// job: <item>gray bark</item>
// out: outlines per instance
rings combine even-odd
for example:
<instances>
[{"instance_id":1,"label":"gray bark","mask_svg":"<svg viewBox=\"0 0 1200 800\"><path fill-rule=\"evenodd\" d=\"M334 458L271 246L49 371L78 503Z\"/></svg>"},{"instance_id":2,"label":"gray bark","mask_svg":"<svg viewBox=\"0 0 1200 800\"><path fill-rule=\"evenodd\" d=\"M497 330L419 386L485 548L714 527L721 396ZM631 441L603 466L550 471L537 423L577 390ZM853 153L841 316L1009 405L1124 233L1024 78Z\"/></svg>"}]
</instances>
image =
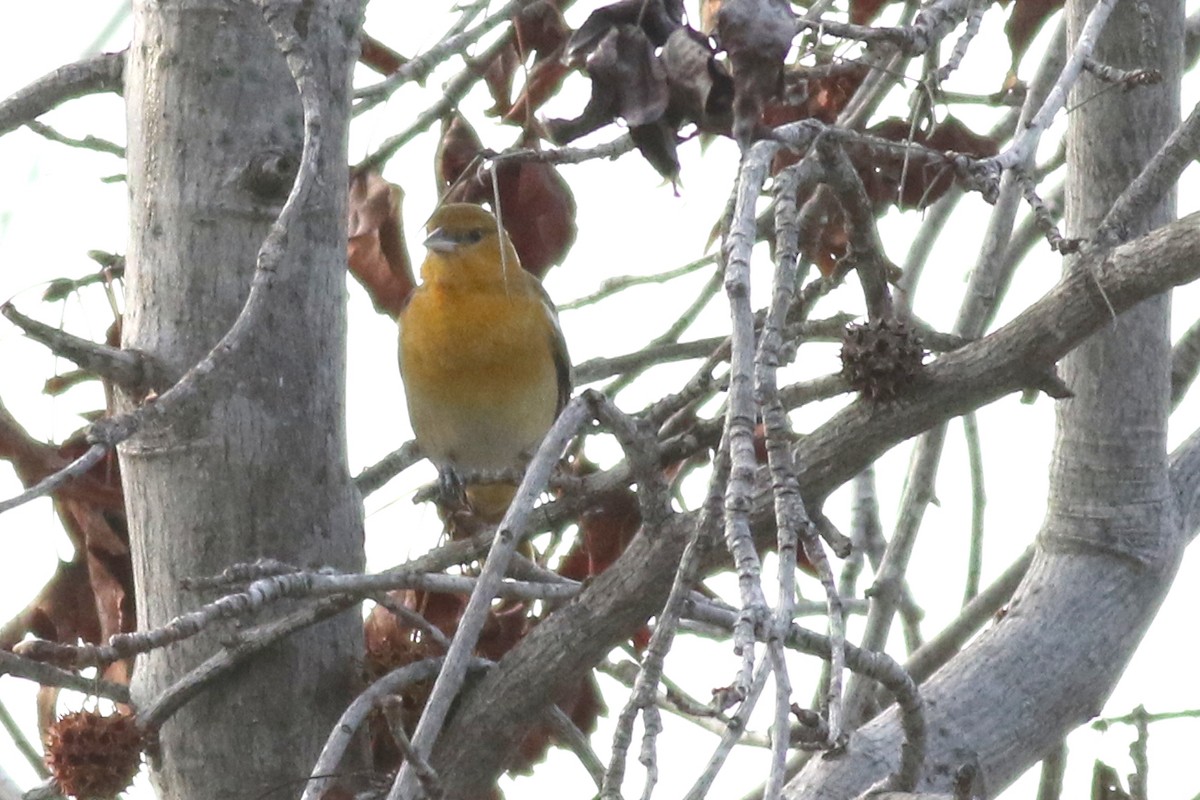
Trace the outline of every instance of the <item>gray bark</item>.
<instances>
[{"instance_id":1,"label":"gray bark","mask_svg":"<svg viewBox=\"0 0 1200 800\"><path fill-rule=\"evenodd\" d=\"M120 447L134 562L139 629L154 628L209 598L179 589L181 578L216 574L229 565L267 555L289 563L362 568L361 504L348 479L344 426L346 151L351 67L357 54L360 3L316 3L300 31L313 55L314 78L325 94L321 180L286 240L287 255L270 285L268 300L237 353L204 379L203 400ZM238 317L255 273L255 256L290 187L291 175L273 182L270 168L299 161L302 129L297 89L256 2L135 2L135 30L127 73L131 223L123 346L143 350L161 361L175 379L204 357ZM152 773L161 798L173 800L255 797L305 778L331 725L350 698L362 626L354 615L343 616L290 637L202 694L163 726ZM138 659L134 697L144 703L219 648L219 632L212 632Z\"/></svg>"},{"instance_id":2,"label":"gray bark","mask_svg":"<svg viewBox=\"0 0 1200 800\"><path fill-rule=\"evenodd\" d=\"M1166 295L1148 300L1118 318L1064 359L1061 374L1076 396L1060 403L1047 513L1032 566L1003 620L923 685L930 738L921 790L949 791L956 769L965 764L978 765L983 783L975 787L992 797L1058 744L1065 734L1099 712L1165 596L1186 541L1168 470L1166 427L1170 389L1170 348L1167 333L1169 299ZM1143 21L1133 3L1119 3L1094 54L1096 60L1122 68L1155 67L1164 73L1163 83L1146 91L1113 91L1085 75L1070 99L1067 235L1087 237L1119 194L1178 123L1183 20L1181 5L1167 0L1147 0L1150 19ZM893 710L856 732L845 758L813 760L788 788L787 797L850 797L864 790L898 763L899 727ZM1146 211L1140 226L1127 232L1130 238L1171 220L1175 204L1169 199ZM1070 48L1092 3L1078 0L1067 5ZM1142 52L1143 30L1150 46Z\"/></svg>"}]
</instances>

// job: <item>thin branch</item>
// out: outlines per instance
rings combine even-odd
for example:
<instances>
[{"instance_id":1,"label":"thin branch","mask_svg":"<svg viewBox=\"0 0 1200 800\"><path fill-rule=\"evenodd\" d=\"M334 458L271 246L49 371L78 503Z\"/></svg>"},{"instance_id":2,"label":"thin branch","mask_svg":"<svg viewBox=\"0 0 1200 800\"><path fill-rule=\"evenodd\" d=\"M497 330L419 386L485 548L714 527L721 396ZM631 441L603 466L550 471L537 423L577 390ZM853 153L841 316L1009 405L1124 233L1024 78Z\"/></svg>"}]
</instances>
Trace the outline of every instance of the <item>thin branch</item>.
<instances>
[{"instance_id":1,"label":"thin branch","mask_svg":"<svg viewBox=\"0 0 1200 800\"><path fill-rule=\"evenodd\" d=\"M1175 130L1159 150L1113 204L1101 223L1093 238L1100 246L1110 246L1127 239L1146 209L1152 208L1176 183L1182 173L1195 159L1200 147L1200 103Z\"/></svg>"},{"instance_id":2,"label":"thin branch","mask_svg":"<svg viewBox=\"0 0 1200 800\"><path fill-rule=\"evenodd\" d=\"M69 360L85 371L92 373L112 382L136 396L143 396L151 388L149 375L162 372L153 366L149 357L142 353L124 350L81 338L23 315L9 301L0 306L0 314L22 330L27 336L44 345L53 353Z\"/></svg>"},{"instance_id":3,"label":"thin branch","mask_svg":"<svg viewBox=\"0 0 1200 800\"><path fill-rule=\"evenodd\" d=\"M1032 562L1034 548L1029 548L990 585L982 591L963 608L958 617L928 642L916 650L905 663L905 668L917 683L922 683L959 651L982 627L992 620L1013 595Z\"/></svg>"},{"instance_id":4,"label":"thin branch","mask_svg":"<svg viewBox=\"0 0 1200 800\"><path fill-rule=\"evenodd\" d=\"M598 789L602 787L605 768L592 748L588 737L581 731L564 711L556 705L551 705L545 714L546 721L550 727L557 742L573 752L589 775Z\"/></svg>"},{"instance_id":5,"label":"thin branch","mask_svg":"<svg viewBox=\"0 0 1200 800\"><path fill-rule=\"evenodd\" d=\"M963 416L964 435L966 443L971 481L972 510L970 544L963 605L967 605L978 594L982 569L983 553L984 516L986 505L986 496L984 482L984 467L977 415L973 412Z\"/></svg>"},{"instance_id":6,"label":"thin branch","mask_svg":"<svg viewBox=\"0 0 1200 800\"><path fill-rule=\"evenodd\" d=\"M410 81L423 82L434 68L452 56L462 54L473 44L498 25L513 18L531 0L509 0L511 1L472 29L442 37L434 46L400 66L396 72L381 82L357 91L356 95L369 106L386 99L400 86Z\"/></svg>"},{"instance_id":7,"label":"thin branch","mask_svg":"<svg viewBox=\"0 0 1200 800\"><path fill-rule=\"evenodd\" d=\"M874 27L842 23L804 17L799 18L797 23L800 30L808 29L823 34L870 43L883 42L896 46L904 55L909 57L921 55L940 42L960 23L966 18L973 5L969 0L938 0L923 8L911 26L885 27Z\"/></svg>"},{"instance_id":8,"label":"thin branch","mask_svg":"<svg viewBox=\"0 0 1200 800\"><path fill-rule=\"evenodd\" d=\"M728 730L729 718L722 712L689 696L673 684L664 676L660 676L660 680L667 689L655 691L654 701L658 707L708 732L718 736L722 735ZM597 666L597 670L615 679L630 689L634 689L640 665L630 661L623 661L617 664L602 662ZM740 744L769 749L771 743L769 737L763 734L744 732Z\"/></svg>"},{"instance_id":9,"label":"thin branch","mask_svg":"<svg viewBox=\"0 0 1200 800\"><path fill-rule=\"evenodd\" d=\"M107 455L109 447L103 444L92 444L85 453L60 470L48 476L18 495L0 503L0 514L43 496L50 494L69 481L84 475Z\"/></svg>"},{"instance_id":10,"label":"thin branch","mask_svg":"<svg viewBox=\"0 0 1200 800\"><path fill-rule=\"evenodd\" d=\"M649 343L647 347L656 347L676 342L683 332L692 325L715 296L722 283L722 274L717 270L700 290L692 302L663 333ZM603 388L605 396L613 397L641 374L641 370L633 368ZM723 352L715 352L700 369L701 374L711 373L713 365L727 357Z\"/></svg>"},{"instance_id":11,"label":"thin branch","mask_svg":"<svg viewBox=\"0 0 1200 800\"><path fill-rule=\"evenodd\" d=\"M131 704L130 692L127 686L100 678L90 678L12 653L0 650L0 675L10 675L30 680L44 686L52 686L74 690L82 693L106 698L122 704Z\"/></svg>"},{"instance_id":12,"label":"thin branch","mask_svg":"<svg viewBox=\"0 0 1200 800\"><path fill-rule=\"evenodd\" d=\"M110 141L89 134L81 139L66 136L50 126L34 120L25 123L25 127L46 139L57 143L76 148L111 154L121 158L125 158L125 148Z\"/></svg>"},{"instance_id":13,"label":"thin branch","mask_svg":"<svg viewBox=\"0 0 1200 800\"><path fill-rule=\"evenodd\" d=\"M407 143L452 111L467 93L483 76L485 70L470 64L443 87L441 99L417 116L405 130L386 140L370 155L350 170L354 174L365 171L378 170ZM503 34L476 59L477 64L488 65L512 43L512 29Z\"/></svg>"},{"instance_id":14,"label":"thin branch","mask_svg":"<svg viewBox=\"0 0 1200 800\"><path fill-rule=\"evenodd\" d=\"M1179 339L1172 348L1171 363L1171 401L1172 409L1177 408L1200 371L1200 320L1197 320Z\"/></svg>"},{"instance_id":15,"label":"thin branch","mask_svg":"<svg viewBox=\"0 0 1200 800\"><path fill-rule=\"evenodd\" d=\"M901 764L897 771L884 781L887 789L903 791L911 791L917 780L925 746L925 729L923 703L916 684L906 670L885 654L866 650L847 643L844 647L847 668L881 683L896 694L901 713L900 718L904 739L901 749ZM789 628L785 641L786 646L828 660L831 656L831 643L829 638L793 624ZM689 615L707 622L720 625L732 630L738 619L737 613L711 604L695 604L690 610Z\"/></svg>"},{"instance_id":16,"label":"thin branch","mask_svg":"<svg viewBox=\"0 0 1200 800\"><path fill-rule=\"evenodd\" d=\"M1161 71L1154 69L1124 69L1101 63L1089 56L1084 62L1084 70L1095 76L1098 80L1108 83L1116 84L1127 90L1140 86L1153 85L1162 82L1163 77Z\"/></svg>"},{"instance_id":17,"label":"thin branch","mask_svg":"<svg viewBox=\"0 0 1200 800\"><path fill-rule=\"evenodd\" d=\"M1090 58L1100 34L1118 0L1099 0L1092 8L1076 40L1074 49L1060 72L1056 81L1041 107L1008 147L990 161L999 169L1023 168L1031 164L1041 137L1049 128L1058 112L1064 107L1069 92L1081 75L1086 60Z\"/></svg>"},{"instance_id":18,"label":"thin branch","mask_svg":"<svg viewBox=\"0 0 1200 800\"><path fill-rule=\"evenodd\" d=\"M294 612L275 621L241 632L222 650L209 658L169 686L138 715L139 724L146 730L153 731L160 727L177 711L223 677L265 649L300 630L356 607L359 601L355 598L334 597Z\"/></svg>"},{"instance_id":19,"label":"thin branch","mask_svg":"<svg viewBox=\"0 0 1200 800\"><path fill-rule=\"evenodd\" d=\"M631 275L608 278L604 280L596 291L572 301L558 305L559 312L573 310L594 304L634 286L660 284L685 276L714 263L716 258L715 254L709 254L682 266L662 272L649 275Z\"/></svg>"},{"instance_id":20,"label":"thin branch","mask_svg":"<svg viewBox=\"0 0 1200 800\"><path fill-rule=\"evenodd\" d=\"M394 741L404 762L410 764L425 797L434 798L441 798L444 794L438 774L421 755L414 750L405 728L405 713L404 702L394 694L389 694L379 701Z\"/></svg>"},{"instance_id":21,"label":"thin branch","mask_svg":"<svg viewBox=\"0 0 1200 800\"><path fill-rule=\"evenodd\" d=\"M40 779L47 779L50 774L42 756L25 735L5 705L0 701L0 724L5 730L15 747ZM2 780L0 780L0 788L2 788ZM0 798L4 793L0 791Z\"/></svg>"},{"instance_id":22,"label":"thin branch","mask_svg":"<svg viewBox=\"0 0 1200 800\"><path fill-rule=\"evenodd\" d=\"M671 649L680 619L699 573L702 549L708 539L714 538L721 516L721 491L728 478L729 462L728 452L724 438L715 455L706 498L674 572L671 588L648 644L632 691L616 721L609 764L605 774L600 796L603 800L620 796L627 750L631 741L633 724L639 712L653 701L666 656Z\"/></svg>"},{"instance_id":23,"label":"thin branch","mask_svg":"<svg viewBox=\"0 0 1200 800\"><path fill-rule=\"evenodd\" d=\"M863 289L870 318L874 320L890 317L892 313L891 295L888 286L888 273L896 268L887 257L877 229L875 211L859 176L843 148L818 139L815 145L824 169L823 177L830 185L845 214L850 248L848 259L854 266Z\"/></svg>"},{"instance_id":24,"label":"thin branch","mask_svg":"<svg viewBox=\"0 0 1200 800\"><path fill-rule=\"evenodd\" d=\"M612 357L591 359L574 367L573 376L577 384L585 384L633 370L641 371L648 367L670 362L703 358L728 359L730 340L729 336L718 336L689 342L665 342L651 343L639 351ZM782 335L789 341L800 339L807 341L842 342L845 325L854 320L853 314L838 314L828 319L804 321L787 326Z\"/></svg>"},{"instance_id":25,"label":"thin branch","mask_svg":"<svg viewBox=\"0 0 1200 800\"><path fill-rule=\"evenodd\" d=\"M365 690L348 706L334 726L314 766L300 800L317 800L323 796L332 783L334 775L338 773L342 759L356 737L358 729L364 725L367 715L385 698L417 682L429 680L439 673L446 659L436 658L405 665L381 677ZM471 666L486 666L478 663L480 659L471 659Z\"/></svg>"},{"instance_id":26,"label":"thin branch","mask_svg":"<svg viewBox=\"0 0 1200 800\"><path fill-rule=\"evenodd\" d=\"M515 498L500 524L476 586L461 617L443 668L439 673L413 737L412 744L417 753L427 757L440 733L451 706L461 689L471 656L513 553L522 540L537 496L543 491L554 468L569 442L593 415L593 393L586 392L570 401L541 443L519 487ZM416 776L407 764L401 767L388 794L388 800L414 797Z\"/></svg>"},{"instance_id":27,"label":"thin branch","mask_svg":"<svg viewBox=\"0 0 1200 800\"><path fill-rule=\"evenodd\" d=\"M125 57L124 52L99 54L65 66L60 67L21 89L0 103L0 136L10 132L69 100L95 93L110 92L118 93L122 92Z\"/></svg>"},{"instance_id":28,"label":"thin branch","mask_svg":"<svg viewBox=\"0 0 1200 800\"><path fill-rule=\"evenodd\" d=\"M1040 772L1039 782L1036 800L1061 800L1067 757L1067 750L1065 741L1063 741L1043 759Z\"/></svg>"},{"instance_id":29,"label":"thin branch","mask_svg":"<svg viewBox=\"0 0 1200 800\"><path fill-rule=\"evenodd\" d=\"M423 457L415 440L410 440L372 466L366 468L353 479L353 483L364 498L381 488L393 478L421 460Z\"/></svg>"},{"instance_id":30,"label":"thin branch","mask_svg":"<svg viewBox=\"0 0 1200 800\"><path fill-rule=\"evenodd\" d=\"M750 303L751 254L756 238L756 203L766 178L768 166L779 148L775 142L763 141L755 144L745 153L739 170L731 228L723 244L725 259L725 288L730 307L731 335L730 376L725 424L730 456L730 477L725 492L724 537L734 563L742 607L734 633L733 648L742 660L734 685L735 696L748 699L754 674L754 638L756 629L769 623L770 613L761 583L761 563L750 532L749 517L757 469L754 435L757 413L754 394L755 344L753 312Z\"/></svg>"},{"instance_id":31,"label":"thin branch","mask_svg":"<svg viewBox=\"0 0 1200 800\"><path fill-rule=\"evenodd\" d=\"M258 579L243 592L225 596L194 611L178 616L163 626L151 630L113 635L106 645L85 644L78 645L32 640L19 643L14 651L30 659L74 666L99 666L161 648L194 636L222 621L253 616L273 604L296 598L318 598L336 596L359 599L383 591L402 589L418 589L432 592L469 594L476 590L481 579L468 576L418 573L399 570L375 574L338 574L326 572L297 572ZM579 592L580 584L568 580L552 583L504 580L495 586L495 597L529 600L567 600Z\"/></svg>"},{"instance_id":32,"label":"thin branch","mask_svg":"<svg viewBox=\"0 0 1200 800\"><path fill-rule=\"evenodd\" d=\"M766 678L771 674L771 663L765 660L758 665L745 696L739 706L738 710L728 723L720 741L705 767L685 796L683 800L703 800L734 746L740 742L748 724L750 713L755 706L755 702L765 686ZM777 739L782 736L786 741L786 728L784 732L775 732L772 737Z\"/></svg>"}]
</instances>

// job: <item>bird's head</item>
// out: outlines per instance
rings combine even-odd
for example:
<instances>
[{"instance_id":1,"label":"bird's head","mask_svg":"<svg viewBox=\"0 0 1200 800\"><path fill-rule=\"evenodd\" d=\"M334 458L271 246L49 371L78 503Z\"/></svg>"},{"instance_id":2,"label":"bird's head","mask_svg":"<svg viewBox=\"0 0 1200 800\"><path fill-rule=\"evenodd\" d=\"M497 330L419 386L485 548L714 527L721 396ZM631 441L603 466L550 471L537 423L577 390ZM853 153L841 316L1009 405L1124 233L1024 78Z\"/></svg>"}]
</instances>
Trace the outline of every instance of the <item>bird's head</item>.
<instances>
[{"instance_id":1,"label":"bird's head","mask_svg":"<svg viewBox=\"0 0 1200 800\"><path fill-rule=\"evenodd\" d=\"M506 233L501 230L495 217L481 206L467 203L446 204L436 211L427 223L428 235L424 243L429 252L422 269L422 279L428 281L484 283L503 280L520 268L519 259Z\"/></svg>"}]
</instances>

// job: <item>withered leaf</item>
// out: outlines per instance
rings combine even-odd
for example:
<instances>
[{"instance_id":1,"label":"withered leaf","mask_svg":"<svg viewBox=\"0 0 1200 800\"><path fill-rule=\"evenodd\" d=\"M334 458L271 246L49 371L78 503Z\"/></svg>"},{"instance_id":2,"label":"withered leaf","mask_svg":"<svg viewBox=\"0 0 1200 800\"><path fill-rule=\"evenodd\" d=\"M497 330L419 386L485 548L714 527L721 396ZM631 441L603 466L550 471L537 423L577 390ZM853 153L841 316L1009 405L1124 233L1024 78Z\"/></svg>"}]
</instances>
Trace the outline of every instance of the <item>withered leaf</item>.
<instances>
[{"instance_id":1,"label":"withered leaf","mask_svg":"<svg viewBox=\"0 0 1200 800\"><path fill-rule=\"evenodd\" d=\"M575 220L576 206L571 189L552 164L525 161L501 163L495 171L498 188L493 190L491 173L485 173L462 180L446 195L445 202L466 202L494 204L498 193L502 222L512 241L524 269L542 278L551 266L562 263L575 239L577 230ZM519 144L536 149L539 145L536 136L523 134Z\"/></svg>"},{"instance_id":2,"label":"withered leaf","mask_svg":"<svg viewBox=\"0 0 1200 800\"><path fill-rule=\"evenodd\" d=\"M1005 27L1005 33L1008 39L1012 56L1011 72L1015 73L1020 61L1032 41L1048 18L1063 7L1063 0L1016 0L1010 12Z\"/></svg>"},{"instance_id":3,"label":"withered leaf","mask_svg":"<svg viewBox=\"0 0 1200 800\"><path fill-rule=\"evenodd\" d=\"M439 195L456 182L476 159L483 149L482 143L473 127L459 114L455 113L443 120L442 136L435 158L435 178Z\"/></svg>"},{"instance_id":4,"label":"withered leaf","mask_svg":"<svg viewBox=\"0 0 1200 800\"><path fill-rule=\"evenodd\" d=\"M493 100L493 106L484 113L490 116L503 116L510 112L512 105L512 92L515 73L522 63L517 45L511 43L500 51L486 66L483 72L483 79Z\"/></svg>"},{"instance_id":5,"label":"withered leaf","mask_svg":"<svg viewBox=\"0 0 1200 800\"><path fill-rule=\"evenodd\" d=\"M601 127L618 117L623 118L631 128L658 120L667 109L670 97L664 68L655 55L653 45L640 28L630 25L610 27L586 60L586 69L592 84L592 94L582 114L574 120L548 120L546 126L551 139L559 144L564 144Z\"/></svg>"},{"instance_id":6,"label":"withered leaf","mask_svg":"<svg viewBox=\"0 0 1200 800\"><path fill-rule=\"evenodd\" d=\"M571 29L567 24L560 9L550 0L535 0L523 7L514 18L515 34L522 54L536 53L539 60L555 55L559 49L565 46L571 34Z\"/></svg>"},{"instance_id":7,"label":"withered leaf","mask_svg":"<svg viewBox=\"0 0 1200 800\"><path fill-rule=\"evenodd\" d=\"M534 112L559 90L565 77L571 69L558 58L545 58L537 61L529 71L520 94L503 116L504 121L525 124L532 118Z\"/></svg>"},{"instance_id":8,"label":"withered leaf","mask_svg":"<svg viewBox=\"0 0 1200 800\"><path fill-rule=\"evenodd\" d=\"M384 180L378 173L368 171L352 176L349 191L348 216L348 268L368 292L376 309L393 317L397 317L414 285L414 279L402 228L401 207L403 192L399 187Z\"/></svg>"},{"instance_id":9,"label":"withered leaf","mask_svg":"<svg viewBox=\"0 0 1200 800\"><path fill-rule=\"evenodd\" d=\"M673 182L677 180L680 168L677 152L677 139L674 127L661 119L654 122L630 128L629 135L641 154L662 177Z\"/></svg>"},{"instance_id":10,"label":"withered leaf","mask_svg":"<svg viewBox=\"0 0 1200 800\"><path fill-rule=\"evenodd\" d=\"M849 19L852 24L861 25L867 25L875 19L890 0L851 0L849 8Z\"/></svg>"},{"instance_id":11,"label":"withered leaf","mask_svg":"<svg viewBox=\"0 0 1200 800\"><path fill-rule=\"evenodd\" d=\"M693 120L702 131L729 134L732 119L733 83L723 64L716 60L715 51L706 37L688 26L681 26L670 35L660 54L670 93L668 116L677 123L683 120Z\"/></svg>"},{"instance_id":12,"label":"withered leaf","mask_svg":"<svg viewBox=\"0 0 1200 800\"><path fill-rule=\"evenodd\" d=\"M953 171L944 163L925 160L911 156L906 159L902 151L884 158L877 154L856 156L855 162L868 194L876 207L894 202L903 209L923 208L938 199L954 184ZM920 130L911 133L911 141L937 151L961 153L975 157L990 157L998 153L999 143L991 138L975 133L954 116L948 116L928 133ZM876 136L896 141L910 141L909 121L890 117L867 131Z\"/></svg>"},{"instance_id":13,"label":"withered leaf","mask_svg":"<svg viewBox=\"0 0 1200 800\"><path fill-rule=\"evenodd\" d=\"M613 28L624 25L640 28L655 48L663 46L671 32L682 24L683 10L682 0L622 0L600 8L593 12L569 39L563 58L571 66L581 66L588 57L610 33Z\"/></svg>"},{"instance_id":14,"label":"withered leaf","mask_svg":"<svg viewBox=\"0 0 1200 800\"><path fill-rule=\"evenodd\" d=\"M361 49L359 57L359 61L373 70L385 76L391 75L398 71L403 64L407 63L408 59L398 53L377 39L364 33L361 38Z\"/></svg>"},{"instance_id":15,"label":"withered leaf","mask_svg":"<svg viewBox=\"0 0 1200 800\"><path fill-rule=\"evenodd\" d=\"M725 0L718 14L717 33L721 48L729 54L734 90L733 117L733 134L740 147L747 148L755 137L763 109L768 99L778 95L782 88L783 64L795 33L795 16L786 0Z\"/></svg>"}]
</instances>

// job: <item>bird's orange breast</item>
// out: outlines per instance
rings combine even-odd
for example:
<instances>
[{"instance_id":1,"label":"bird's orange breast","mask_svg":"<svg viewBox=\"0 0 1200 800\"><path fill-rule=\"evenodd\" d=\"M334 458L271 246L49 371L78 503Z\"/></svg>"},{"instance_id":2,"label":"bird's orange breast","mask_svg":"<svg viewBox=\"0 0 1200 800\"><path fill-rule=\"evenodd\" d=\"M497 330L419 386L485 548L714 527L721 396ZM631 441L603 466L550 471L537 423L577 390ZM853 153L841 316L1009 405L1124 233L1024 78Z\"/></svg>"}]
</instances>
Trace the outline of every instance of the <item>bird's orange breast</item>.
<instances>
[{"instance_id":1,"label":"bird's orange breast","mask_svg":"<svg viewBox=\"0 0 1200 800\"><path fill-rule=\"evenodd\" d=\"M453 286L426 283L414 292L401 318L400 359L410 417L419 445L436 464L463 470L497 470L516 466L534 449L552 424L557 410L557 381L553 351L552 323L538 295L506 291L505 287Z\"/></svg>"}]
</instances>

